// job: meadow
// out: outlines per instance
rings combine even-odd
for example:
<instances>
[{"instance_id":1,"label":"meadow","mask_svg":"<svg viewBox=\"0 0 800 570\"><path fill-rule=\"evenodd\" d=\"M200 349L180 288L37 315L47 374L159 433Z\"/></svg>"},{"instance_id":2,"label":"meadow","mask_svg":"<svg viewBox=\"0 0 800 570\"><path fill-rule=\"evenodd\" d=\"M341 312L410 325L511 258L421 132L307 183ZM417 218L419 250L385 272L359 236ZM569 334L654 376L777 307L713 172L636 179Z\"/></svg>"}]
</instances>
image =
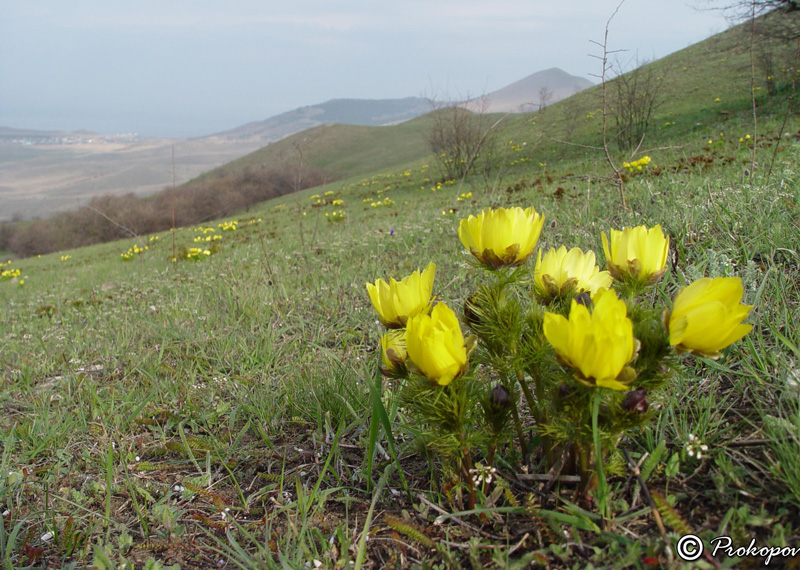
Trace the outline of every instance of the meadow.
<instances>
[{"instance_id":1,"label":"meadow","mask_svg":"<svg viewBox=\"0 0 800 570\"><path fill-rule=\"evenodd\" d=\"M601 111L596 91L582 94L579 108L567 100L536 114L507 117L499 128L492 172L443 181L433 156L387 166L385 151L372 172L365 165L341 181L275 198L238 216L142 237L4 263L2 270L20 272L0 282L0 560L3 568L604 568L763 566L763 557L707 556L688 564L675 555L675 543L682 535L731 536L734 545L800 546L800 370L800 267L800 122L787 108L788 86L780 98L758 93L758 122L753 124L746 50L728 34L660 61L672 78L645 144L635 157L614 152L616 162L650 156L642 169L623 170L625 208L605 157L598 147ZM602 267L601 231L660 223L671 242L668 269L654 296L667 305L679 287L703 277L740 277L753 330L718 359L683 357L670 382L649 395L651 421L619 442L631 461L610 473L606 515L576 498L575 481L542 471L535 452L528 468L511 442L502 449L493 485L472 509L419 439L400 399L400 383L379 378L381 327L364 285L436 264L434 294L458 312L482 278L455 234L459 220L487 208L531 206L546 217L538 249L564 245L594 250ZM563 144L566 117L576 122L571 145ZM527 421L525 429L535 443L536 425ZM657 497L654 510L644 496Z\"/></svg>"}]
</instances>

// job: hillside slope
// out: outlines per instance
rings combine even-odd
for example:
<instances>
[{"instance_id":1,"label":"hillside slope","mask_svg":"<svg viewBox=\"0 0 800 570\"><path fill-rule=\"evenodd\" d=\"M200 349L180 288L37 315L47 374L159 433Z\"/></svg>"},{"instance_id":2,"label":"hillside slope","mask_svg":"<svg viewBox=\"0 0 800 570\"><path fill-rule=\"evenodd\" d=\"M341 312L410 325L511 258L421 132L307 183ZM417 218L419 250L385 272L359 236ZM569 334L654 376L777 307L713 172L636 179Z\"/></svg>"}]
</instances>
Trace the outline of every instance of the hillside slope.
<instances>
[{"instance_id":1,"label":"hillside slope","mask_svg":"<svg viewBox=\"0 0 800 570\"><path fill-rule=\"evenodd\" d=\"M325 124L337 123L364 126L375 126L401 122L426 113L431 109L427 100L419 97L408 97L400 99L335 99L314 105L301 107L269 118L262 121L256 121L213 135L213 138L225 140L256 140L266 144L295 133Z\"/></svg>"}]
</instances>

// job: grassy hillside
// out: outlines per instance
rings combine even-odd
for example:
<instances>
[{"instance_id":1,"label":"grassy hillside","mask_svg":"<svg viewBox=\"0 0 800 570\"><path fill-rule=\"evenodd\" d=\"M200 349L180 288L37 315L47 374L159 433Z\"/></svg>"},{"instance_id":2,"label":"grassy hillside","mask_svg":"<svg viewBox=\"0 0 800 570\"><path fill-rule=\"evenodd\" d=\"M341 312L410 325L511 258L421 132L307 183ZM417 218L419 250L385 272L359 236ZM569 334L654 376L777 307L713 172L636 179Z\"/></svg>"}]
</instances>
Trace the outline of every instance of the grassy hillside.
<instances>
[{"instance_id":1,"label":"grassy hillside","mask_svg":"<svg viewBox=\"0 0 800 570\"><path fill-rule=\"evenodd\" d=\"M425 141L429 118L421 117L395 126L371 127L335 124L319 126L283 139L204 175L200 180L233 176L247 169L255 171L278 167L293 168L300 164L325 171L332 180L359 176L393 167L425 157L429 154Z\"/></svg>"},{"instance_id":2,"label":"grassy hillside","mask_svg":"<svg viewBox=\"0 0 800 570\"><path fill-rule=\"evenodd\" d=\"M749 29L745 26L738 26L645 66L642 70L661 80L658 101L643 150L676 141L680 143L691 133L713 137L719 125L737 126L742 120L753 122L747 111L752 104L750 94L751 66ZM429 115L394 126L380 127L362 127L343 125L327 125L302 132L270 145L204 175L200 179L234 177L245 169L264 169L281 165L294 166L301 160L308 165L325 171L331 179L345 179L373 173L389 168L403 169L406 163L428 157L426 142L433 118ZM548 161L555 154L557 158L586 156L585 149L566 147L550 139L567 140L571 143L597 145L601 143L600 130L602 102L601 89L599 85L552 105L540 114L506 115L497 130L497 137L501 142L514 141L527 143L521 157L537 163ZM791 81L792 51L773 46L771 50L776 80L785 88ZM756 53L755 74L756 98L763 106L767 101L766 80L768 73L760 62L764 58L760 51ZM514 154L513 143L499 150L507 158ZM608 86L609 106L614 100L613 79ZM487 119L487 125L501 118L504 114L492 114ZM609 140L613 141L614 122L609 118ZM626 69L631 67L623 62L612 67ZM782 111L768 106L769 113Z\"/></svg>"},{"instance_id":3,"label":"grassy hillside","mask_svg":"<svg viewBox=\"0 0 800 570\"><path fill-rule=\"evenodd\" d=\"M0 560L5 568L61 567L302 568L549 568L761 567L765 557L711 551L710 539L730 535L733 545L778 548L772 562L790 563L779 549L800 544L796 513L800 503L800 410L798 406L800 201L797 114L783 126L785 100L759 91L758 134L746 103L751 90L746 41L735 29L652 64L665 72L665 102L640 153L653 159L642 171L625 172L625 209L603 153L594 148L600 139L597 88L532 115L509 117L503 122L492 175L442 182L424 144L425 118L386 128L325 127L299 135L227 166L228 172L289 159L298 144L308 164L343 177L339 182L281 197L230 220L14 262L0 269L21 274L0 282ZM600 233L626 226L661 224L670 239L668 270L659 285L639 298L666 307L680 287L704 277L740 277L753 331L715 359L680 356L668 384L648 393L650 421L619 439L606 467L607 485L585 495L574 478L548 470L541 429L518 393L522 432L532 456L524 458L515 435L496 448L494 481L478 490L475 510L469 507L468 486L442 455L423 445L402 381L380 381L378 340L383 332L364 286L380 277L400 278L436 262L434 294L460 314L469 295L495 277L477 269L455 234L460 218L495 207L532 206L546 217L538 247L590 247L604 266ZM707 556L694 566L676 557L676 542L688 533L706 540ZM479 342L470 376L487 388L499 382ZM531 260L518 278L520 306L531 307ZM487 462L484 448L475 448L473 461ZM618 165L630 155L611 149Z\"/></svg>"}]
</instances>

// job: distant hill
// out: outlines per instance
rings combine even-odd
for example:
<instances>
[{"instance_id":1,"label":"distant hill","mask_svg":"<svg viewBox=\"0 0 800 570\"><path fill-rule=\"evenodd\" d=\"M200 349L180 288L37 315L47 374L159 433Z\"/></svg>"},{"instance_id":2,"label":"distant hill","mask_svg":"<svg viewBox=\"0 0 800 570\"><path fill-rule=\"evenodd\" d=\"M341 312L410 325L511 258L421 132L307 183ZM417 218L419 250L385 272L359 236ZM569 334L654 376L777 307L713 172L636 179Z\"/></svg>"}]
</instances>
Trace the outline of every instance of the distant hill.
<instances>
[{"instance_id":1,"label":"distant hill","mask_svg":"<svg viewBox=\"0 0 800 570\"><path fill-rule=\"evenodd\" d=\"M264 143L274 142L292 134L321 125L335 123L360 126L378 126L398 123L425 114L431 110L428 100L417 97L376 100L370 99L335 99L315 105L302 107L277 115L262 121L251 122L233 129L212 135L213 138L227 140L258 140Z\"/></svg>"},{"instance_id":2,"label":"distant hill","mask_svg":"<svg viewBox=\"0 0 800 570\"><path fill-rule=\"evenodd\" d=\"M585 78L571 75L557 67L537 72L509 85L482 97L468 104L467 108L472 108L475 102L488 105L487 112L531 112L571 96L576 93L593 86L592 82Z\"/></svg>"}]
</instances>

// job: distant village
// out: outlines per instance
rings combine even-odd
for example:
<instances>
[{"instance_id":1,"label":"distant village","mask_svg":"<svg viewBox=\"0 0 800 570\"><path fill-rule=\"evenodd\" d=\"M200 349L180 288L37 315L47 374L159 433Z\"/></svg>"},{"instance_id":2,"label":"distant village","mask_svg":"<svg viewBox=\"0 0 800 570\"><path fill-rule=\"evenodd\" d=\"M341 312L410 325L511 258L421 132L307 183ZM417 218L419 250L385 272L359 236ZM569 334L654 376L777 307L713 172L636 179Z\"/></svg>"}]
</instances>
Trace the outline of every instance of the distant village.
<instances>
[{"instance_id":1,"label":"distant village","mask_svg":"<svg viewBox=\"0 0 800 570\"><path fill-rule=\"evenodd\" d=\"M73 145L97 143L130 143L142 141L142 137L137 133L109 134L87 133L60 133L44 132L38 133L34 132L28 133L0 133L0 144L8 144L24 146L55 145Z\"/></svg>"}]
</instances>

